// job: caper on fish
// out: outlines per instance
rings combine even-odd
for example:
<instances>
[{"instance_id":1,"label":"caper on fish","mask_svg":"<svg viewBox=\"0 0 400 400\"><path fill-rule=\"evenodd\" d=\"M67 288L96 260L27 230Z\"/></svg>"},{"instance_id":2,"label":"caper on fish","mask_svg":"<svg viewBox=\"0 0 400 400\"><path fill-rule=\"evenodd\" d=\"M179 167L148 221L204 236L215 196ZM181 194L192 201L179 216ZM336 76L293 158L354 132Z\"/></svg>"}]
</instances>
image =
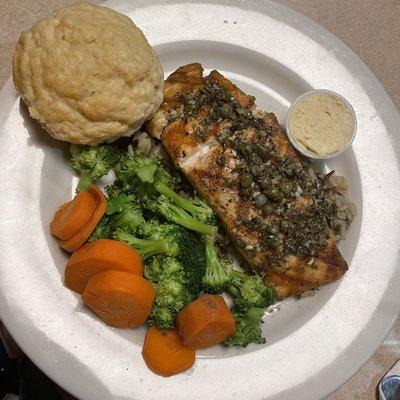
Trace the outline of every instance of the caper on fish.
<instances>
[{"instance_id":1,"label":"caper on fish","mask_svg":"<svg viewBox=\"0 0 400 400\"><path fill-rule=\"evenodd\" d=\"M251 187L245 187L247 188L242 188L242 192L241 192L243 196L247 197L251 197L252 193L252 191Z\"/></svg>"},{"instance_id":2,"label":"caper on fish","mask_svg":"<svg viewBox=\"0 0 400 400\"><path fill-rule=\"evenodd\" d=\"M275 235L279 233L279 228L278 224L277 224L273 222L268 222L265 227L265 231L266 231L271 235Z\"/></svg>"},{"instance_id":3,"label":"caper on fish","mask_svg":"<svg viewBox=\"0 0 400 400\"><path fill-rule=\"evenodd\" d=\"M266 204L267 202L267 197L263 194L259 194L255 197L254 202L255 206L260 208Z\"/></svg>"},{"instance_id":4,"label":"caper on fish","mask_svg":"<svg viewBox=\"0 0 400 400\"><path fill-rule=\"evenodd\" d=\"M283 219L280 222L280 227L284 232L288 230L290 227L290 225L288 221Z\"/></svg>"},{"instance_id":5,"label":"caper on fish","mask_svg":"<svg viewBox=\"0 0 400 400\"><path fill-rule=\"evenodd\" d=\"M246 188L251 186L253 182L253 178L251 174L245 171L242 171L240 174L240 182L242 187Z\"/></svg>"},{"instance_id":6,"label":"caper on fish","mask_svg":"<svg viewBox=\"0 0 400 400\"><path fill-rule=\"evenodd\" d=\"M256 150L258 154L262 159L266 160L269 156L269 151L265 146L258 144L256 148Z\"/></svg>"},{"instance_id":7,"label":"caper on fish","mask_svg":"<svg viewBox=\"0 0 400 400\"><path fill-rule=\"evenodd\" d=\"M271 188L266 191L266 193L267 197L274 201L278 201L281 200L282 196L282 195L278 189L274 187Z\"/></svg>"},{"instance_id":8,"label":"caper on fish","mask_svg":"<svg viewBox=\"0 0 400 400\"><path fill-rule=\"evenodd\" d=\"M220 114L223 118L227 119L231 119L235 117L235 115L231 105L227 103L224 103L220 109Z\"/></svg>"},{"instance_id":9,"label":"caper on fish","mask_svg":"<svg viewBox=\"0 0 400 400\"><path fill-rule=\"evenodd\" d=\"M268 215L274 212L274 208L272 204L269 203L267 204L262 207L262 211L267 215Z\"/></svg>"},{"instance_id":10,"label":"caper on fish","mask_svg":"<svg viewBox=\"0 0 400 400\"><path fill-rule=\"evenodd\" d=\"M261 166L257 164L255 164L251 166L250 170L251 174L255 177L257 177L261 176L262 172L263 172Z\"/></svg>"},{"instance_id":11,"label":"caper on fish","mask_svg":"<svg viewBox=\"0 0 400 400\"><path fill-rule=\"evenodd\" d=\"M280 186L281 190L285 195L288 195L292 192L293 188L293 184L291 182L285 181L287 182L282 182Z\"/></svg>"},{"instance_id":12,"label":"caper on fish","mask_svg":"<svg viewBox=\"0 0 400 400\"><path fill-rule=\"evenodd\" d=\"M283 214L284 213L284 209L281 207L277 207L275 210L275 214L279 216Z\"/></svg>"},{"instance_id":13,"label":"caper on fish","mask_svg":"<svg viewBox=\"0 0 400 400\"><path fill-rule=\"evenodd\" d=\"M262 189L267 189L272 185L272 181L271 180L269 177L263 177L261 181L260 180L260 185Z\"/></svg>"},{"instance_id":14,"label":"caper on fish","mask_svg":"<svg viewBox=\"0 0 400 400\"><path fill-rule=\"evenodd\" d=\"M249 144L245 144L244 146L244 150L247 155L252 155L253 151L253 147L252 145L248 143Z\"/></svg>"}]
</instances>

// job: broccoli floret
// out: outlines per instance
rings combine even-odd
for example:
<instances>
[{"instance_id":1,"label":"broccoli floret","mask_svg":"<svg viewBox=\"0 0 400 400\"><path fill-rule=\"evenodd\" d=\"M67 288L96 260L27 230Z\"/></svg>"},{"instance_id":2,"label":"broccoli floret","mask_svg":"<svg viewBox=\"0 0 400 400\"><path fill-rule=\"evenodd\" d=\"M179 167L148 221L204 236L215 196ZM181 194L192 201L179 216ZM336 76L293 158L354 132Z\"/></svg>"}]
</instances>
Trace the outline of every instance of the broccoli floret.
<instances>
[{"instance_id":1,"label":"broccoli floret","mask_svg":"<svg viewBox=\"0 0 400 400\"><path fill-rule=\"evenodd\" d=\"M80 173L80 179L77 187L77 191L83 191L87 190L90 184L93 183L108 173L110 169L116 165L122 155L121 151L114 146L110 145L100 145L96 147L76 145L72 144L70 148L71 156L71 165L76 171Z\"/></svg>"},{"instance_id":2,"label":"broccoli floret","mask_svg":"<svg viewBox=\"0 0 400 400\"><path fill-rule=\"evenodd\" d=\"M206 255L206 271L203 280L203 287L206 292L215 293L222 293L225 289L234 299L237 310L244 312L252 307L265 308L272 304L275 300L276 296L274 289L270 286L265 285L262 279L257 275L249 275L227 266L218 257L213 239L206 239L205 243Z\"/></svg>"},{"instance_id":3,"label":"broccoli floret","mask_svg":"<svg viewBox=\"0 0 400 400\"><path fill-rule=\"evenodd\" d=\"M245 347L250 343L264 343L265 341L261 334L261 328L262 318L265 308L272 304L275 300L276 295L273 288L265 285L260 277L256 275L248 275L225 265L223 261L219 260L214 243L211 239L206 239L205 243L207 267L203 280L203 287L206 292L216 293L220 293L225 290L233 297L235 304L232 313L235 319L236 325L236 333L223 343L227 346L233 346L235 345Z\"/></svg>"},{"instance_id":4,"label":"broccoli floret","mask_svg":"<svg viewBox=\"0 0 400 400\"><path fill-rule=\"evenodd\" d=\"M140 204L133 195L120 194L119 195L108 199L106 214L110 216L109 220L112 230L119 229L124 230L130 233L135 233L138 227L146 222L143 217L142 210Z\"/></svg>"},{"instance_id":5,"label":"broccoli floret","mask_svg":"<svg viewBox=\"0 0 400 400\"><path fill-rule=\"evenodd\" d=\"M144 271L144 276L153 283L158 283L161 279L179 274L184 270L180 262L175 258L162 255L156 255L146 261Z\"/></svg>"},{"instance_id":6,"label":"broccoli floret","mask_svg":"<svg viewBox=\"0 0 400 400\"><path fill-rule=\"evenodd\" d=\"M243 313L235 311L232 312L235 320L236 326L236 331L234 335L224 341L224 344L229 347L234 346L238 346L245 347L251 343L261 344L265 343L265 339L262 335L261 324L263 323L262 318L264 314L264 308L254 308L254 307Z\"/></svg>"},{"instance_id":7,"label":"broccoli floret","mask_svg":"<svg viewBox=\"0 0 400 400\"><path fill-rule=\"evenodd\" d=\"M137 204L136 199L132 196L122 193L118 193L118 194L110 196L109 194L109 197L107 201L107 205L106 214L109 215L122 212L123 211L130 207L135 202L134 206L138 205Z\"/></svg>"},{"instance_id":8,"label":"broccoli floret","mask_svg":"<svg viewBox=\"0 0 400 400\"><path fill-rule=\"evenodd\" d=\"M161 182L169 187L173 187L175 183L173 176L166 171L160 164L158 160L154 158L144 156L139 153L134 153L123 158L115 172L117 180L125 189L137 194L139 198L147 197L151 197L155 195L156 191L154 186L156 182Z\"/></svg>"},{"instance_id":9,"label":"broccoli floret","mask_svg":"<svg viewBox=\"0 0 400 400\"><path fill-rule=\"evenodd\" d=\"M214 212L205 201L201 198L197 196L194 198L186 198L178 194L169 187L162 182L159 181L155 183L155 189L161 194L165 196L178 206L191 214L191 216L204 223L209 224L215 224L217 220Z\"/></svg>"},{"instance_id":10,"label":"broccoli floret","mask_svg":"<svg viewBox=\"0 0 400 400\"><path fill-rule=\"evenodd\" d=\"M146 208L156 213L163 215L166 219L182 226L188 229L210 236L215 236L217 232L218 228L215 226L206 224L194 218L182 208L174 204L165 196L161 195L158 198L146 201L143 204Z\"/></svg>"},{"instance_id":11,"label":"broccoli floret","mask_svg":"<svg viewBox=\"0 0 400 400\"><path fill-rule=\"evenodd\" d=\"M203 280L203 287L206 292L216 293L220 293L226 290L234 299L235 303L235 308L241 312L244 312L253 307L260 308L265 308L271 305L276 300L276 294L273 287L264 284L262 278L257 275L249 275L234 269L228 266L218 258L214 242L210 239L206 239L205 243L207 268Z\"/></svg>"},{"instance_id":12,"label":"broccoli floret","mask_svg":"<svg viewBox=\"0 0 400 400\"><path fill-rule=\"evenodd\" d=\"M192 299L192 297L189 293L184 282L182 282L180 278L170 278L161 280L156 286L156 297L149 318L149 324L156 323L160 329L168 329L173 328L176 314L184 308Z\"/></svg>"},{"instance_id":13,"label":"broccoli floret","mask_svg":"<svg viewBox=\"0 0 400 400\"><path fill-rule=\"evenodd\" d=\"M177 258L183 264L190 291L196 296L202 289L202 281L205 271L206 265L204 247L203 243L196 235L189 231L178 225L166 223L157 225L157 221L152 221L141 226L139 230L141 235L148 239L164 239L170 243L170 249L174 248L174 252L167 254Z\"/></svg>"},{"instance_id":14,"label":"broccoli floret","mask_svg":"<svg viewBox=\"0 0 400 400\"><path fill-rule=\"evenodd\" d=\"M152 223L145 224L139 228L139 233L146 238L140 239L128 233L118 230L114 232L114 238L125 242L133 247L146 259L153 255L162 254L177 258L183 264L190 291L196 296L200 291L202 286L202 281L205 270L205 264L204 247L199 239L194 235L185 229L178 225L170 224L161 224Z\"/></svg>"},{"instance_id":15,"label":"broccoli floret","mask_svg":"<svg viewBox=\"0 0 400 400\"><path fill-rule=\"evenodd\" d=\"M186 277L185 269L179 261L171 257L154 256L145 266L145 276L155 285L156 291L156 296L148 322L150 324L155 323L161 329L166 329L173 328L176 314L192 300L193 296L188 289L188 283Z\"/></svg>"},{"instance_id":16,"label":"broccoli floret","mask_svg":"<svg viewBox=\"0 0 400 400\"><path fill-rule=\"evenodd\" d=\"M158 305L155 299L151 312L147 321L148 324L151 325L156 324L158 328L163 330L170 329L174 329L174 321L177 313L175 310L171 310L171 307ZM162 295L159 296L162 298ZM157 300L157 294L156 297Z\"/></svg>"},{"instance_id":17,"label":"broccoli floret","mask_svg":"<svg viewBox=\"0 0 400 400\"><path fill-rule=\"evenodd\" d=\"M117 229L131 233L135 233L138 227L145 222L140 205L136 199L132 196L120 194L118 196L109 198L107 202L107 209L106 214L102 218L91 235L89 241L105 238L110 238L113 236L113 232Z\"/></svg>"},{"instance_id":18,"label":"broccoli floret","mask_svg":"<svg viewBox=\"0 0 400 400\"><path fill-rule=\"evenodd\" d=\"M192 210L187 210L196 218L205 223L210 224L216 224L218 221L217 216L208 204L203 198L197 195L192 199Z\"/></svg>"},{"instance_id":19,"label":"broccoli floret","mask_svg":"<svg viewBox=\"0 0 400 400\"><path fill-rule=\"evenodd\" d=\"M163 215L167 220L172 221L194 231L209 235L215 235L217 230L215 226L206 225L209 223L214 223L216 219L215 215L209 206L202 199L187 199L177 194L173 189L175 181L173 177L162 167L157 159L135 153L122 160L115 172L118 181L121 182L124 188L135 193L142 199L147 199L148 208L152 211Z\"/></svg>"},{"instance_id":20,"label":"broccoli floret","mask_svg":"<svg viewBox=\"0 0 400 400\"><path fill-rule=\"evenodd\" d=\"M166 226L168 224L162 224L157 218L154 218L150 219L146 219L145 223L139 227L138 232L140 236L146 238L150 238L154 235L159 236L159 225L164 225ZM163 229L167 229L165 226L164 228L160 228Z\"/></svg>"},{"instance_id":21,"label":"broccoli floret","mask_svg":"<svg viewBox=\"0 0 400 400\"><path fill-rule=\"evenodd\" d=\"M165 262L166 259L169 258L162 255L156 255L146 260L144 268L144 277L149 280L154 284L158 283L159 279L160 280L164 270ZM173 259L172 256L171 259Z\"/></svg>"},{"instance_id":22,"label":"broccoli floret","mask_svg":"<svg viewBox=\"0 0 400 400\"><path fill-rule=\"evenodd\" d=\"M234 299L236 308L240 311L244 312L254 307L259 308L265 308L273 304L276 299L276 294L273 287L265 284L260 276L256 275L249 275L233 269L231 269L230 274L231 278L227 288L228 293L231 294Z\"/></svg>"},{"instance_id":23,"label":"broccoli floret","mask_svg":"<svg viewBox=\"0 0 400 400\"><path fill-rule=\"evenodd\" d=\"M109 198L112 198L117 197L122 194L130 195L131 193L123 187L123 184L117 180L115 180L112 184L105 187L106 192Z\"/></svg>"},{"instance_id":24,"label":"broccoli floret","mask_svg":"<svg viewBox=\"0 0 400 400\"><path fill-rule=\"evenodd\" d=\"M203 287L206 292L213 293L222 293L225 289L231 278L229 273L230 269L228 269L224 263L218 258L216 250L213 239L206 239L205 242L206 267L206 271L203 280Z\"/></svg>"}]
</instances>

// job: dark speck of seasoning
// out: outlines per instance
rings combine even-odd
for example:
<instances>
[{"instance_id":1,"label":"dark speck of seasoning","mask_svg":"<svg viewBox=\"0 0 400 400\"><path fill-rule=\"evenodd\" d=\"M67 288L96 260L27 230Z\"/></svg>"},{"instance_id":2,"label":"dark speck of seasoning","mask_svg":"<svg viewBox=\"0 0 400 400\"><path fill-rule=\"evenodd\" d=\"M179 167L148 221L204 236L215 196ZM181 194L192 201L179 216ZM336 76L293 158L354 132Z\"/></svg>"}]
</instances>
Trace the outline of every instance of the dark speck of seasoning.
<instances>
[{"instance_id":1,"label":"dark speck of seasoning","mask_svg":"<svg viewBox=\"0 0 400 400\"><path fill-rule=\"evenodd\" d=\"M226 20L222 21L225 23L228 23L228 21Z\"/></svg>"},{"instance_id":2,"label":"dark speck of seasoning","mask_svg":"<svg viewBox=\"0 0 400 400\"><path fill-rule=\"evenodd\" d=\"M204 142L205 138L205 132L201 130L197 130L195 134L196 140L200 143Z\"/></svg>"},{"instance_id":3,"label":"dark speck of seasoning","mask_svg":"<svg viewBox=\"0 0 400 400\"><path fill-rule=\"evenodd\" d=\"M216 161L217 166L222 167L224 167L226 163L226 161L223 155L222 155L218 157Z\"/></svg>"},{"instance_id":4,"label":"dark speck of seasoning","mask_svg":"<svg viewBox=\"0 0 400 400\"><path fill-rule=\"evenodd\" d=\"M182 151L182 156L184 159L187 155L185 151Z\"/></svg>"},{"instance_id":5,"label":"dark speck of seasoning","mask_svg":"<svg viewBox=\"0 0 400 400\"><path fill-rule=\"evenodd\" d=\"M237 23L237 21L232 22L236 25Z\"/></svg>"}]
</instances>

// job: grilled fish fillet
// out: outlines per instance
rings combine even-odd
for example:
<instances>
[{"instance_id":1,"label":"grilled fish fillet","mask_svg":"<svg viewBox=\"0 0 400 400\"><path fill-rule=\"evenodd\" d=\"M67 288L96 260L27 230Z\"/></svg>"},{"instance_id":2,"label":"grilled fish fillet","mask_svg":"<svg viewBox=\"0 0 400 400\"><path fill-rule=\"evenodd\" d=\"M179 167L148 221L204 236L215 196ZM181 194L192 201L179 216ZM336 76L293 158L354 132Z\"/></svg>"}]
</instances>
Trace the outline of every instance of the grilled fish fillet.
<instances>
[{"instance_id":1,"label":"grilled fish fillet","mask_svg":"<svg viewBox=\"0 0 400 400\"><path fill-rule=\"evenodd\" d=\"M309 255L287 254L285 258L277 261L274 249L264 247L262 233L256 223L252 225L249 221L262 221L266 218L262 211L254 205L253 199L246 199L241 195L240 166L243 162L234 147L224 145L222 135L226 134L229 123L222 118L214 119L210 117L213 107L223 107L222 103L214 103L212 91L208 102L207 87L217 89L222 88L226 103L236 103L236 107L254 114L254 97L246 95L231 82L215 70L204 78L202 66L197 62L179 68L166 79L164 93L164 101L159 110L147 124L147 129L152 136L161 140L176 167L181 170L194 187L208 202L218 216L237 248L247 261L252 269L263 277L265 281L274 285L280 298L296 295L325 283L331 282L341 277L347 269L347 265L332 239L328 235L325 247ZM239 127L237 132L231 136L230 141L239 140L253 145L262 144L268 140L272 142L277 152L278 159L284 160L298 169L302 169L299 157L293 149L282 130L274 114L270 113L258 113L257 126ZM301 212L314 201L311 195L303 195L296 198L293 208ZM203 90L204 94L200 108L196 109L195 95ZM229 114L232 110L229 106L224 106L224 111Z\"/></svg>"}]
</instances>

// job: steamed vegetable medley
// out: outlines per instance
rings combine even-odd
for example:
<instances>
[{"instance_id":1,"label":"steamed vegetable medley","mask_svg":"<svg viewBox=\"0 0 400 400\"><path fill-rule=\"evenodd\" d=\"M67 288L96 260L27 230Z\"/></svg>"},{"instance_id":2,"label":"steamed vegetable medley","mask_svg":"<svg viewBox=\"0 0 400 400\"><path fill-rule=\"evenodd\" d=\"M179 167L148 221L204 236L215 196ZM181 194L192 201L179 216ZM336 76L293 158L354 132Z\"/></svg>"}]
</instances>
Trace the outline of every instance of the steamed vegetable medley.
<instances>
[{"instance_id":1,"label":"steamed vegetable medley","mask_svg":"<svg viewBox=\"0 0 400 400\"><path fill-rule=\"evenodd\" d=\"M265 285L260 277L235 269L221 251L218 240L223 232L213 211L200 196L182 190L182 178L161 159L134 151L124 151L112 145L93 147L71 145L71 165L80 175L75 198L58 209L51 224L51 232L57 237L61 247L72 253L66 268L65 281L68 287L81 295L84 302L106 323L117 328L134 328L146 322L149 326L142 354L149 368L161 375L168 376L181 372L191 367L195 359L195 349L208 347L221 343L227 346L246 346L252 343L264 343L261 327L264 310L275 301L274 288ZM115 177L114 183L105 187L106 197L95 183L112 170ZM230 310L221 293L229 295L234 302Z\"/></svg>"}]
</instances>

